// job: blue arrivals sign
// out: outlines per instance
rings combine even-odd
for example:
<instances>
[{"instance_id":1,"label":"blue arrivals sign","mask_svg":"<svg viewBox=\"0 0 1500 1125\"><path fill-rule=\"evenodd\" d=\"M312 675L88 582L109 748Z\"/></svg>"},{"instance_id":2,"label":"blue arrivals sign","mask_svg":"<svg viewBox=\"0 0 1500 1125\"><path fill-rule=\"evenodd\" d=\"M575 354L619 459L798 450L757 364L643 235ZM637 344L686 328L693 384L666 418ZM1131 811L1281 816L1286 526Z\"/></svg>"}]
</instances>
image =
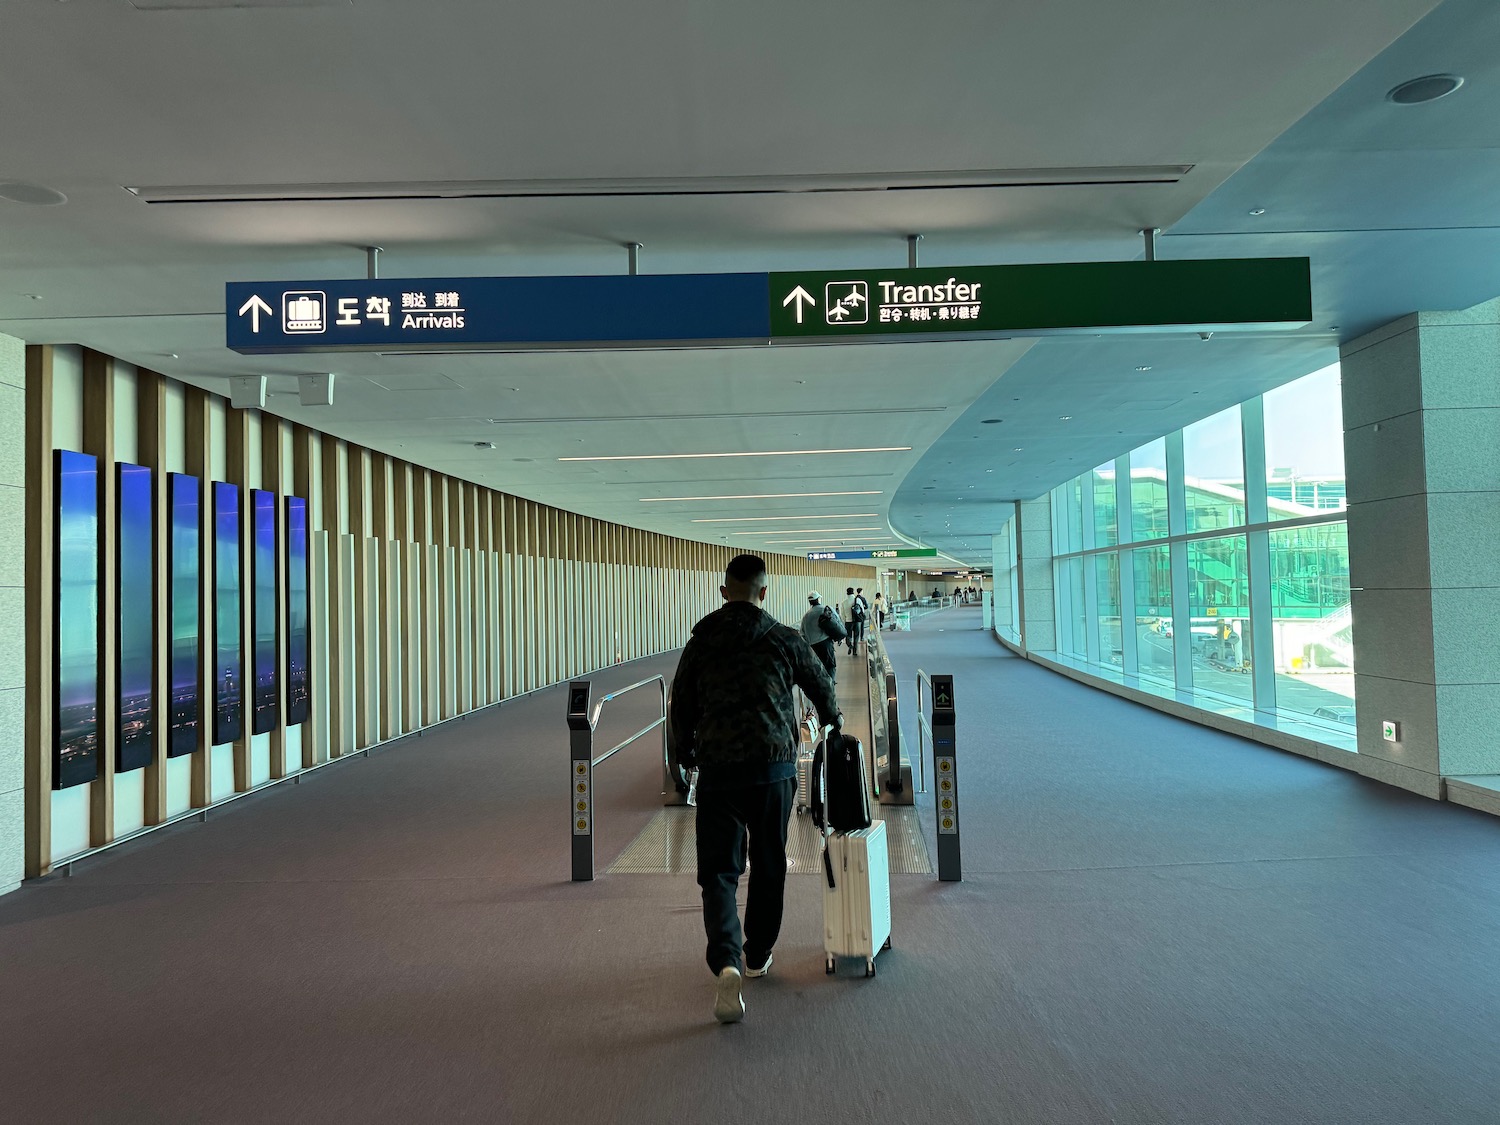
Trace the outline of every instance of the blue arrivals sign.
<instances>
[{"instance_id":1,"label":"blue arrivals sign","mask_svg":"<svg viewBox=\"0 0 1500 1125\"><path fill-rule=\"evenodd\" d=\"M392 279L233 283L227 285L227 347L242 354L375 350L450 350L623 344L765 342L771 333L765 274L716 274L712 275L629 275Z\"/></svg>"}]
</instances>

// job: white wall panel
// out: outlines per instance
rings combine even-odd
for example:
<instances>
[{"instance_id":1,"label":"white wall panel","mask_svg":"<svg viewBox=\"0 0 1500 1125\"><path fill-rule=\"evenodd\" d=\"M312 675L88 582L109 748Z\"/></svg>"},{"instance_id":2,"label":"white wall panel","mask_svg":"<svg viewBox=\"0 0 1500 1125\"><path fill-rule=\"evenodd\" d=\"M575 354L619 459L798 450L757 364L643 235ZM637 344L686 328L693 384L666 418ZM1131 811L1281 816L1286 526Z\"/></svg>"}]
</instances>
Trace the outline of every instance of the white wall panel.
<instances>
[{"instance_id":1,"label":"white wall panel","mask_svg":"<svg viewBox=\"0 0 1500 1125\"><path fill-rule=\"evenodd\" d=\"M249 779L251 788L261 785L270 780L271 772L271 750L269 732L250 736L249 753Z\"/></svg>"},{"instance_id":2,"label":"white wall panel","mask_svg":"<svg viewBox=\"0 0 1500 1125\"><path fill-rule=\"evenodd\" d=\"M404 571L405 593L402 604L403 614L401 624L405 640L404 650L406 655L405 673L402 682L405 692L403 729L408 732L422 727L422 683L424 656L422 614L422 569L424 549L421 543L405 543L406 566Z\"/></svg>"},{"instance_id":3,"label":"white wall panel","mask_svg":"<svg viewBox=\"0 0 1500 1125\"><path fill-rule=\"evenodd\" d=\"M114 775L114 837L119 838L144 827L146 822L145 801L145 784L147 773L146 769L137 769L126 773Z\"/></svg>"},{"instance_id":4,"label":"white wall panel","mask_svg":"<svg viewBox=\"0 0 1500 1125\"><path fill-rule=\"evenodd\" d=\"M80 785L51 793L52 855L54 863L86 851L90 846L90 785Z\"/></svg>"},{"instance_id":5,"label":"white wall panel","mask_svg":"<svg viewBox=\"0 0 1500 1125\"><path fill-rule=\"evenodd\" d=\"M113 438L115 459L121 462L134 463L138 461L138 400L137 367L117 360L113 366L114 424Z\"/></svg>"}]
</instances>

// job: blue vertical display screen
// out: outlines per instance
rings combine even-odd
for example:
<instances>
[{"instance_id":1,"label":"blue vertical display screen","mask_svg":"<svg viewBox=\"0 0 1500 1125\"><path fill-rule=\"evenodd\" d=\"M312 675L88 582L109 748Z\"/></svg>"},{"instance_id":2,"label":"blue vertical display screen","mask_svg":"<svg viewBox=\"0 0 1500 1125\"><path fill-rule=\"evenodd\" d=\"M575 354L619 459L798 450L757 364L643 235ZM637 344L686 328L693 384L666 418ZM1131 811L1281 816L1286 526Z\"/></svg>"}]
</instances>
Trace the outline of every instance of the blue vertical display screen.
<instances>
[{"instance_id":1,"label":"blue vertical display screen","mask_svg":"<svg viewBox=\"0 0 1500 1125\"><path fill-rule=\"evenodd\" d=\"M116 662L118 705L117 713L116 770L121 773L145 767L153 761L156 723L155 642L157 617L154 477L151 468L127 464L116 465L117 530L116 547L116 591L117 637Z\"/></svg>"},{"instance_id":2,"label":"blue vertical display screen","mask_svg":"<svg viewBox=\"0 0 1500 1125\"><path fill-rule=\"evenodd\" d=\"M251 501L253 694L252 734L262 734L274 730L280 723L279 607L277 565L278 555L278 515L276 494L268 491L251 490Z\"/></svg>"},{"instance_id":3,"label":"blue vertical display screen","mask_svg":"<svg viewBox=\"0 0 1500 1125\"><path fill-rule=\"evenodd\" d=\"M240 489L235 485L215 481L213 489L214 529L214 702L213 743L219 745L233 742L243 736L243 658L241 634L241 537Z\"/></svg>"},{"instance_id":4,"label":"blue vertical display screen","mask_svg":"<svg viewBox=\"0 0 1500 1125\"><path fill-rule=\"evenodd\" d=\"M101 685L99 491L97 458L61 449L55 452L54 471L55 504L54 535L55 588L54 609L55 664L53 690L55 733L52 785L58 790L94 781L101 771L101 743L98 717Z\"/></svg>"},{"instance_id":5,"label":"blue vertical display screen","mask_svg":"<svg viewBox=\"0 0 1500 1125\"><path fill-rule=\"evenodd\" d=\"M306 498L288 496L285 501L285 548L287 575L286 633L287 637L286 678L287 725L296 725L307 721L310 708L310 613L309 592L308 511Z\"/></svg>"},{"instance_id":6,"label":"blue vertical display screen","mask_svg":"<svg viewBox=\"0 0 1500 1125\"><path fill-rule=\"evenodd\" d=\"M201 483L198 478L181 474L168 474L169 526L168 530L169 664L168 757L188 755L198 749L200 736L201 704L199 692L201 572Z\"/></svg>"}]
</instances>

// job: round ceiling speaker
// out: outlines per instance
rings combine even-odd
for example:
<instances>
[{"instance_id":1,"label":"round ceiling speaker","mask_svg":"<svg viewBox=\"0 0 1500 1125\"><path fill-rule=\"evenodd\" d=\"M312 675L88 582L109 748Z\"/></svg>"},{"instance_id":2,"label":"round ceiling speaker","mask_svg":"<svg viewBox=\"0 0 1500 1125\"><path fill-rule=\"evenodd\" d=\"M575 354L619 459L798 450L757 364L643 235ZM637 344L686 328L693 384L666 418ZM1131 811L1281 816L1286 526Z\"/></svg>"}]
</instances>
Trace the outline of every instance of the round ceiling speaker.
<instances>
[{"instance_id":1,"label":"round ceiling speaker","mask_svg":"<svg viewBox=\"0 0 1500 1125\"><path fill-rule=\"evenodd\" d=\"M1405 105L1420 104L1433 101L1452 93L1464 83L1463 77L1449 74L1435 74L1421 77L1402 83L1388 92L1387 99L1392 102Z\"/></svg>"}]
</instances>

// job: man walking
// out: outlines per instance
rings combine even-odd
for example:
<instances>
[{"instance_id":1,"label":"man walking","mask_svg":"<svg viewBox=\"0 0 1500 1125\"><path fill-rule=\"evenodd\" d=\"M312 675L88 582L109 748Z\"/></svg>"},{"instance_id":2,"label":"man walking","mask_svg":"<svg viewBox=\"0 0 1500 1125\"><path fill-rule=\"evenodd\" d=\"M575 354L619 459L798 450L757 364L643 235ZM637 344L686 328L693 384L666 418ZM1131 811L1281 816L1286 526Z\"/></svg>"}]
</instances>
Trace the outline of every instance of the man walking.
<instances>
[{"instance_id":1,"label":"man walking","mask_svg":"<svg viewBox=\"0 0 1500 1125\"><path fill-rule=\"evenodd\" d=\"M837 615L830 606L822 605L820 593L812 590L808 595L809 606L800 623L802 637L820 661L831 678L836 676L835 644L847 635Z\"/></svg>"},{"instance_id":2,"label":"man walking","mask_svg":"<svg viewBox=\"0 0 1500 1125\"><path fill-rule=\"evenodd\" d=\"M769 971L783 915L788 821L794 796L798 721L791 689L800 686L824 723L842 725L831 680L798 631L782 625L760 608L768 590L764 559L743 553L730 561L720 591L726 605L698 621L682 654L672 687L670 717L683 767L698 767L696 824L698 877L702 895L708 966L716 979L713 1015L722 1023L738 1022L745 1014L741 977L762 977ZM735 894L748 854L751 873L742 932Z\"/></svg>"},{"instance_id":3,"label":"man walking","mask_svg":"<svg viewBox=\"0 0 1500 1125\"><path fill-rule=\"evenodd\" d=\"M847 653L854 656L856 650L856 631L855 614L857 607L856 591L854 587L848 587L842 603L842 617L845 633L845 645Z\"/></svg>"}]
</instances>

